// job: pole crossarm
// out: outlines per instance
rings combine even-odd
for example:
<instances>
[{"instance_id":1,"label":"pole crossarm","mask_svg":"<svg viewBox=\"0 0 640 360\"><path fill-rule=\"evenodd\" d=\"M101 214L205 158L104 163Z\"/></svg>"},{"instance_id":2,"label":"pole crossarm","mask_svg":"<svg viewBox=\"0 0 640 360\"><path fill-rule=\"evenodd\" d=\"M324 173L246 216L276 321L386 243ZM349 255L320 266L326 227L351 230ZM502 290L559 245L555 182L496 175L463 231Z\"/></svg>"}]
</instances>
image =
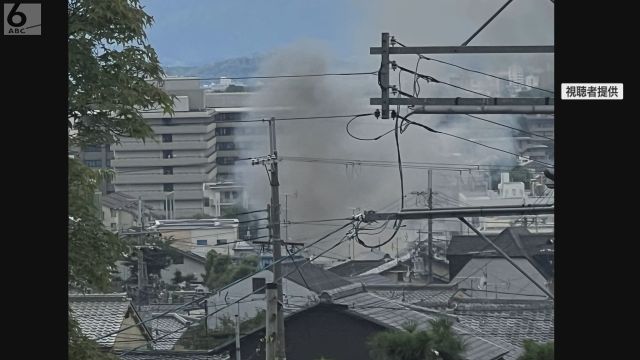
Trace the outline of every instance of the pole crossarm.
<instances>
[{"instance_id":1,"label":"pole crossarm","mask_svg":"<svg viewBox=\"0 0 640 360\"><path fill-rule=\"evenodd\" d=\"M531 106L554 105L554 97L534 98L459 98L389 98L389 105L415 105L419 106L440 105L483 106ZM370 105L382 105L382 98L370 98Z\"/></svg>"},{"instance_id":2,"label":"pole crossarm","mask_svg":"<svg viewBox=\"0 0 640 360\"><path fill-rule=\"evenodd\" d=\"M541 45L543 46L536 45L532 46L442 46L406 47L390 47L388 50L389 54L474 54L511 53L554 53L554 46ZM382 54L382 47L370 47L370 55L378 55Z\"/></svg>"},{"instance_id":3,"label":"pole crossarm","mask_svg":"<svg viewBox=\"0 0 640 360\"><path fill-rule=\"evenodd\" d=\"M528 106L524 105L484 105L480 106L464 105L435 105L431 106L425 106L415 109L413 112L417 114L555 114L554 105L532 105Z\"/></svg>"},{"instance_id":4,"label":"pole crossarm","mask_svg":"<svg viewBox=\"0 0 640 360\"><path fill-rule=\"evenodd\" d=\"M554 205L546 206L505 206L483 207L467 207L430 209L406 209L402 211L393 213L377 213L374 211L364 211L363 222L383 221L400 219L405 220L448 218L473 217L511 216L512 215L529 215L550 214L554 214Z\"/></svg>"}]
</instances>

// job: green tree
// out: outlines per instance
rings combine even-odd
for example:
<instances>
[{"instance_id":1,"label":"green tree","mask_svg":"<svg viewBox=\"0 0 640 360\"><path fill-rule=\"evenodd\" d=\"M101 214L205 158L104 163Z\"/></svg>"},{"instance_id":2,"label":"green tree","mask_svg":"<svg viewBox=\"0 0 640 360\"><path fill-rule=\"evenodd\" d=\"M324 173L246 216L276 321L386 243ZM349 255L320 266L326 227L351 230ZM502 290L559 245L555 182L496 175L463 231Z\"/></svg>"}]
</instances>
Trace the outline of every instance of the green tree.
<instances>
[{"instance_id":1,"label":"green tree","mask_svg":"<svg viewBox=\"0 0 640 360\"><path fill-rule=\"evenodd\" d=\"M152 24L153 18L145 12L139 0L114 0L110 1L90 0L70 0L68 4L69 103L68 110L68 128L75 131L69 136L73 144L110 144L118 142L119 137L123 136L143 139L152 136L152 130L144 120L140 111L158 107L167 112L172 112L172 98L157 86L161 84L164 74L155 51L148 43L145 29Z\"/></svg>"},{"instance_id":2,"label":"green tree","mask_svg":"<svg viewBox=\"0 0 640 360\"><path fill-rule=\"evenodd\" d=\"M395 330L380 332L372 336L368 343L371 357L375 360L454 360L463 359L462 354L465 348L464 342L453 332L451 323L447 319L430 320L431 328L426 331L417 331L417 324L413 323L404 324L404 331Z\"/></svg>"},{"instance_id":3,"label":"green tree","mask_svg":"<svg viewBox=\"0 0 640 360\"><path fill-rule=\"evenodd\" d=\"M147 42L145 29L152 24L153 18L145 13L139 0L69 0L68 5L68 47L69 63L68 86L68 133L70 145L106 144L117 143L120 136L125 136L143 139L152 135L151 129L145 122L139 111L157 106L167 112L172 112L172 98L158 87L164 74L155 52ZM88 168L77 160L70 158L68 179L69 189L68 261L69 286L82 289L91 288L101 291L108 288L112 267L126 249L125 243L102 226L102 216L93 204L93 196L105 174ZM69 318L69 359L105 359L109 357L97 350L97 344L88 340L73 321L71 312Z\"/></svg>"},{"instance_id":4,"label":"green tree","mask_svg":"<svg viewBox=\"0 0 640 360\"><path fill-rule=\"evenodd\" d=\"M208 288L212 290L221 288L222 287L248 275L255 271L258 265L258 259L255 257L251 257L243 258L234 263L230 256L219 254L211 250L207 255L207 259L205 265L205 282Z\"/></svg>"},{"instance_id":5,"label":"green tree","mask_svg":"<svg viewBox=\"0 0 640 360\"><path fill-rule=\"evenodd\" d=\"M206 324L203 322L188 328L177 343L189 350L208 350L222 343L235 336L235 320L227 315L220 318L220 325L215 329L207 331L205 329ZM259 310L255 316L241 320L240 327L241 334L249 332L259 327L264 326L266 318L266 310Z\"/></svg>"},{"instance_id":6,"label":"green tree","mask_svg":"<svg viewBox=\"0 0 640 360\"><path fill-rule=\"evenodd\" d=\"M537 343L532 340L525 340L523 345L524 349L524 353L517 360L554 360L554 342L541 343Z\"/></svg>"}]
</instances>

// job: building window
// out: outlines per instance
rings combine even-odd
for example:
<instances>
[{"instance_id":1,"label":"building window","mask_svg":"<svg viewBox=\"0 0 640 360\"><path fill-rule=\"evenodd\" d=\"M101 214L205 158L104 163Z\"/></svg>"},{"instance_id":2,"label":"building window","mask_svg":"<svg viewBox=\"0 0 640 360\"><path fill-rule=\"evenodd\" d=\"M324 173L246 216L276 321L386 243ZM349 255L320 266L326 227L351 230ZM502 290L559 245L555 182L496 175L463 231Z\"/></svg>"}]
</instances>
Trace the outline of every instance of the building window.
<instances>
[{"instance_id":1,"label":"building window","mask_svg":"<svg viewBox=\"0 0 640 360\"><path fill-rule=\"evenodd\" d=\"M84 163L89 167L94 168L98 168L102 167L102 161L100 160L85 160Z\"/></svg>"},{"instance_id":2,"label":"building window","mask_svg":"<svg viewBox=\"0 0 640 360\"><path fill-rule=\"evenodd\" d=\"M163 118L162 121L163 125L172 125L172 118Z\"/></svg>"},{"instance_id":3,"label":"building window","mask_svg":"<svg viewBox=\"0 0 640 360\"><path fill-rule=\"evenodd\" d=\"M217 241L217 245L221 245L229 243L228 242L228 240L226 239L218 239Z\"/></svg>"},{"instance_id":4,"label":"building window","mask_svg":"<svg viewBox=\"0 0 640 360\"><path fill-rule=\"evenodd\" d=\"M117 230L117 223L111 223L110 226L112 230Z\"/></svg>"},{"instance_id":5,"label":"building window","mask_svg":"<svg viewBox=\"0 0 640 360\"><path fill-rule=\"evenodd\" d=\"M173 173L173 167L163 167L163 174L166 175L172 175Z\"/></svg>"},{"instance_id":6,"label":"building window","mask_svg":"<svg viewBox=\"0 0 640 360\"><path fill-rule=\"evenodd\" d=\"M231 192L232 196L233 199L237 199L238 197L238 193L237 191L233 191Z\"/></svg>"},{"instance_id":7,"label":"building window","mask_svg":"<svg viewBox=\"0 0 640 360\"><path fill-rule=\"evenodd\" d=\"M203 198L203 206L206 207L210 207L210 198L206 197L208 198Z\"/></svg>"},{"instance_id":8,"label":"building window","mask_svg":"<svg viewBox=\"0 0 640 360\"><path fill-rule=\"evenodd\" d=\"M162 142L165 143L171 143L172 141L172 134L163 134L162 137Z\"/></svg>"},{"instance_id":9,"label":"building window","mask_svg":"<svg viewBox=\"0 0 640 360\"><path fill-rule=\"evenodd\" d=\"M224 199L226 200L230 200L231 198L231 192L223 192Z\"/></svg>"},{"instance_id":10,"label":"building window","mask_svg":"<svg viewBox=\"0 0 640 360\"><path fill-rule=\"evenodd\" d=\"M163 184L163 187L165 192L169 192L174 191L174 184L168 183L167 184Z\"/></svg>"},{"instance_id":11,"label":"building window","mask_svg":"<svg viewBox=\"0 0 640 360\"><path fill-rule=\"evenodd\" d=\"M163 158L165 159L169 159L173 158L173 151L171 150L163 150Z\"/></svg>"},{"instance_id":12,"label":"building window","mask_svg":"<svg viewBox=\"0 0 640 360\"><path fill-rule=\"evenodd\" d=\"M206 239L204 240L196 240L196 244L199 246L205 246L207 245L207 241Z\"/></svg>"},{"instance_id":13,"label":"building window","mask_svg":"<svg viewBox=\"0 0 640 360\"><path fill-rule=\"evenodd\" d=\"M266 288L265 290L266 284L266 279L264 278L252 278L252 290L254 294L262 294L266 293Z\"/></svg>"},{"instance_id":14,"label":"building window","mask_svg":"<svg viewBox=\"0 0 640 360\"><path fill-rule=\"evenodd\" d=\"M218 142L220 143L216 143L216 150L234 150L236 147L234 143L232 142Z\"/></svg>"},{"instance_id":15,"label":"building window","mask_svg":"<svg viewBox=\"0 0 640 360\"><path fill-rule=\"evenodd\" d=\"M233 135L234 133L234 128L232 127L222 127L220 128L216 128L215 130L215 134L218 136Z\"/></svg>"},{"instance_id":16,"label":"building window","mask_svg":"<svg viewBox=\"0 0 640 360\"><path fill-rule=\"evenodd\" d=\"M118 217L117 216L117 211L114 209L110 209L110 214L112 218Z\"/></svg>"},{"instance_id":17,"label":"building window","mask_svg":"<svg viewBox=\"0 0 640 360\"><path fill-rule=\"evenodd\" d=\"M237 158L238 157L220 157L216 158L216 163L219 165L233 165L235 162Z\"/></svg>"}]
</instances>

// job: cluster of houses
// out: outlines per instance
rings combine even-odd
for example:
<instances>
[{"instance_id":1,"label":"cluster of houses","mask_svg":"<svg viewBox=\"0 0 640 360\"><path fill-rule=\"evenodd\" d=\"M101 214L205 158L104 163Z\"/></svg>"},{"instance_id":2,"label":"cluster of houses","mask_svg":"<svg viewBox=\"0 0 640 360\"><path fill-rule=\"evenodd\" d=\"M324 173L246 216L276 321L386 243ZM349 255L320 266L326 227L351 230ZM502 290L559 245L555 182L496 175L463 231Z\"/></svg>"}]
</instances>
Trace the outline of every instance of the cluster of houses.
<instances>
[{"instance_id":1,"label":"cluster of houses","mask_svg":"<svg viewBox=\"0 0 640 360\"><path fill-rule=\"evenodd\" d=\"M372 252L365 257L322 266L303 258L297 258L282 264L287 356L292 359L370 359L367 338L378 332L391 329L402 330L407 323L415 323L419 329L428 329L430 320L445 317L452 321L455 332L461 336L467 345L463 358L471 360L517 359L523 353L523 341L529 339L541 342L554 341L554 305L547 293L553 293L554 265L554 237L552 233L534 233L523 227L508 227L500 233L487 236L512 259L510 263L479 237L472 235L454 235L446 250L446 258L433 262L434 276L429 284L416 270L416 255L413 251L395 258L379 252ZM161 303L135 306L125 294L104 294L70 295L70 307L84 334L97 340L101 346L125 359L236 359L236 341L234 337L205 350L185 349L179 341L189 327L206 322L208 329L216 330L224 318L250 319L266 308L264 285L274 280L271 270L263 268L252 276L220 291L205 294L203 302ZM242 359L263 358L265 325L241 333L240 350ZM194 273L204 273L203 257L186 256L182 267L191 266Z\"/></svg>"}]
</instances>

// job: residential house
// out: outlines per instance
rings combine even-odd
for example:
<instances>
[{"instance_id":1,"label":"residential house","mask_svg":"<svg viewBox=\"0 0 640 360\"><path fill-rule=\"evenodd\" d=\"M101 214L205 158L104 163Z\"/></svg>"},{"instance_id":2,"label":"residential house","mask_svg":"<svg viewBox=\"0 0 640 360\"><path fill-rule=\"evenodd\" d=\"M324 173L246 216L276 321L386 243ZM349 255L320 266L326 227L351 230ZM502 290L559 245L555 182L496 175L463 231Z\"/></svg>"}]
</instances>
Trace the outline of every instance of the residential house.
<instances>
[{"instance_id":1,"label":"residential house","mask_svg":"<svg viewBox=\"0 0 640 360\"><path fill-rule=\"evenodd\" d=\"M403 330L403 326L410 322L417 324L419 330L426 330L430 328L430 322L439 316L425 308L423 313L400 303L367 292L360 284L352 284L322 293L318 302L309 306L292 310L286 313L285 323L287 358L305 360L318 359L322 357L330 359L370 359L367 341L373 334L387 330ZM503 341L489 337L469 335L469 329L456 323L454 328L468 345L463 355L464 359L475 360L514 359L507 356L510 352L515 352L517 348ZM242 336L240 344L242 359L264 358L264 325ZM229 354L231 359L235 359L235 340L232 339L212 350L212 354Z\"/></svg>"},{"instance_id":2,"label":"residential house","mask_svg":"<svg viewBox=\"0 0 640 360\"><path fill-rule=\"evenodd\" d=\"M141 323L141 318L132 304L130 299L124 294L89 294L85 295L75 294L69 294L69 305L73 319L77 321L82 333L90 339L94 339L100 347L112 350L124 350L138 348L149 348L152 335L148 327Z\"/></svg>"},{"instance_id":3,"label":"residential house","mask_svg":"<svg viewBox=\"0 0 640 360\"><path fill-rule=\"evenodd\" d=\"M215 312L217 314L208 318L208 328L215 329L219 324L219 320L224 317L232 318L237 314L244 319L253 317L261 310L266 309L265 294L265 284L274 281L272 267L261 271L248 278L220 291L216 291L208 300L208 310L210 314ZM283 262L281 266L283 277L282 282L284 308L297 308L309 305L324 291L350 284L347 280L305 260L301 261L292 262ZM244 298L238 305L230 306L228 305L241 298Z\"/></svg>"},{"instance_id":4,"label":"residential house","mask_svg":"<svg viewBox=\"0 0 640 360\"><path fill-rule=\"evenodd\" d=\"M395 259L386 262L374 268L359 274L361 276L377 274L386 277L391 281L398 283L409 283L426 284L428 280L424 265L415 265L418 264L424 264L422 257L414 251L411 251ZM448 266L441 260L435 259L432 266L433 272L433 282L444 283L448 282Z\"/></svg>"},{"instance_id":5,"label":"residential house","mask_svg":"<svg viewBox=\"0 0 640 360\"><path fill-rule=\"evenodd\" d=\"M206 257L197 254L189 251L183 251L176 248L172 248L173 255L172 258L172 264L161 270L161 280L167 283L171 283L175 276L176 271L180 271L183 277L191 274L195 276L195 281L201 282L204 281L203 274L205 274Z\"/></svg>"},{"instance_id":6,"label":"residential house","mask_svg":"<svg viewBox=\"0 0 640 360\"><path fill-rule=\"evenodd\" d=\"M435 309L445 309L449 307L453 298L458 292L458 286L454 283L450 284L438 284L424 285L402 284L375 284L365 285L367 291L385 298L403 303L415 305Z\"/></svg>"},{"instance_id":7,"label":"residential house","mask_svg":"<svg viewBox=\"0 0 640 360\"><path fill-rule=\"evenodd\" d=\"M472 298L491 299L547 299L548 297L536 284L544 286L546 290L551 290L550 284L540 272L525 258L517 258L512 261L536 282L535 283L524 276L520 271L504 258L492 258L473 258L464 266L452 281L460 291L459 296Z\"/></svg>"},{"instance_id":8,"label":"residential house","mask_svg":"<svg viewBox=\"0 0 640 360\"><path fill-rule=\"evenodd\" d=\"M452 314L456 316L459 322L465 326L480 334L488 334L521 349L525 340L531 340L541 343L554 341L554 309L553 302L548 300L523 299L517 300L471 299L456 299L456 306ZM520 355L521 350L513 355Z\"/></svg>"},{"instance_id":9,"label":"residential house","mask_svg":"<svg viewBox=\"0 0 640 360\"><path fill-rule=\"evenodd\" d=\"M497 235L485 235L511 258L525 258L548 280L552 280L554 275L554 234L532 233L525 227L509 227ZM447 258L449 262L449 271L451 278L456 277L462 268L473 258L498 258L503 257L495 249L480 237L476 235L457 235L452 237L447 252Z\"/></svg>"},{"instance_id":10,"label":"residential house","mask_svg":"<svg viewBox=\"0 0 640 360\"><path fill-rule=\"evenodd\" d=\"M375 254L380 256L370 256L366 258L365 257L358 259L351 259L334 263L327 267L326 269L340 276L347 277L357 276L365 272L375 268L387 262L392 260L389 254L377 254L377 252L372 252L369 254Z\"/></svg>"},{"instance_id":11,"label":"residential house","mask_svg":"<svg viewBox=\"0 0 640 360\"><path fill-rule=\"evenodd\" d=\"M115 231L122 231L137 227L141 227L141 223L139 217L139 199L124 193L118 192L114 192L101 197L103 223L106 228ZM147 205L143 203L142 213L145 224L149 224L152 220L151 208Z\"/></svg>"},{"instance_id":12,"label":"residential house","mask_svg":"<svg viewBox=\"0 0 640 360\"><path fill-rule=\"evenodd\" d=\"M208 252L212 250L218 253L233 255L233 250L235 242L239 240L238 233L238 219L184 219L182 220L157 220L151 229L156 230L166 239L171 242L172 246L185 252L191 252L205 258Z\"/></svg>"},{"instance_id":13,"label":"residential house","mask_svg":"<svg viewBox=\"0 0 640 360\"><path fill-rule=\"evenodd\" d=\"M457 202L466 206L475 207L508 206L535 206L552 205L554 201L554 191L546 187L543 176L539 176L537 180L530 183L527 191L523 182L511 181L509 173L502 173L497 191L491 190L467 193L459 192ZM544 214L543 215L523 216L477 217L469 218L473 225L484 234L497 234L509 227L521 224L528 227L531 232L550 234L554 229L554 214ZM471 230L460 222L459 232L471 234ZM526 168L528 163L521 163Z\"/></svg>"}]
</instances>

